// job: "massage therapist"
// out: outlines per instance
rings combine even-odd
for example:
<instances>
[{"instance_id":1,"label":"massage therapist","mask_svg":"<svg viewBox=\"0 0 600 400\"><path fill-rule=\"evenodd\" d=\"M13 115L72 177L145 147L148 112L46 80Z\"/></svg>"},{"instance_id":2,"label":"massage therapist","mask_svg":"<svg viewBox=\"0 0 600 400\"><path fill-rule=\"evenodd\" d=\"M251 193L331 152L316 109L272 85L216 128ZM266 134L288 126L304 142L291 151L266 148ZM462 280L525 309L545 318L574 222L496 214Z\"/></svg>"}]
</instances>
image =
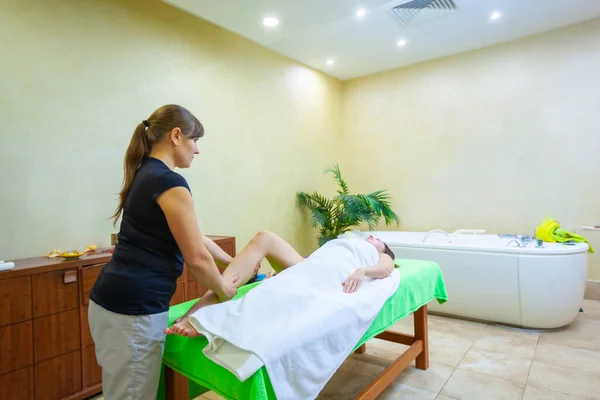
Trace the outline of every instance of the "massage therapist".
<instances>
[{"instance_id":1,"label":"massage therapist","mask_svg":"<svg viewBox=\"0 0 600 400\"><path fill-rule=\"evenodd\" d=\"M168 307L176 288L176 281L183 271L184 262L198 282L214 292L222 301L232 298L237 292L233 281L224 281L215 262L226 267L232 258L200 231L189 186L184 178L173 169L178 168L189 168L198 150L197 142L204 134L204 127L191 112L179 105L165 105L154 111L147 119L140 122L135 129L124 158L124 178L118 206L113 217L115 221L122 217L118 238L113 257L103 268L90 293L89 322L95 346L97 360L102 369L103 395L106 400L136 399L145 400L156 399L165 340L164 330L168 324Z\"/></svg>"}]
</instances>

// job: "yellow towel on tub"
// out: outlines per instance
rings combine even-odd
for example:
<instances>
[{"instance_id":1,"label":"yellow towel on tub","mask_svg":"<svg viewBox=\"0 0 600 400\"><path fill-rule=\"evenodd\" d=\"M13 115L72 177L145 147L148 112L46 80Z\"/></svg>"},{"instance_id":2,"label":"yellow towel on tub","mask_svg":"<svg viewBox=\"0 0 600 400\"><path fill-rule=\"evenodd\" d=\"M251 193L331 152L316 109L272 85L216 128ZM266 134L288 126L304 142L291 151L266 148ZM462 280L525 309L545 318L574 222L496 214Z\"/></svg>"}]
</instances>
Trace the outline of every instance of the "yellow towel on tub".
<instances>
[{"instance_id":1,"label":"yellow towel on tub","mask_svg":"<svg viewBox=\"0 0 600 400\"><path fill-rule=\"evenodd\" d=\"M584 242L588 244L589 248L589 252L594 253L594 249L588 241L583 237L572 232L565 231L556 220L548 218L543 221L536 229L536 237L546 242L558 242L562 243L571 241L578 242Z\"/></svg>"}]
</instances>

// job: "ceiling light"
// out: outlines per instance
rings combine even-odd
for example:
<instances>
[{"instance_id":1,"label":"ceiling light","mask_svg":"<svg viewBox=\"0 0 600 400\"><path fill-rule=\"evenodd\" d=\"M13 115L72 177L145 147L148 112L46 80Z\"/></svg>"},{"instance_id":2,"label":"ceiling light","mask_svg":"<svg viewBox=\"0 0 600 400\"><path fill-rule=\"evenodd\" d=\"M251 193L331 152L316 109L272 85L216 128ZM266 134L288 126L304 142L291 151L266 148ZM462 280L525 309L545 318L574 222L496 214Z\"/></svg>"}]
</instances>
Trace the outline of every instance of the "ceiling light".
<instances>
[{"instance_id":1,"label":"ceiling light","mask_svg":"<svg viewBox=\"0 0 600 400\"><path fill-rule=\"evenodd\" d=\"M327 65L332 65L334 64L334 60L332 59L328 59L326 62Z\"/></svg>"},{"instance_id":2,"label":"ceiling light","mask_svg":"<svg viewBox=\"0 0 600 400\"><path fill-rule=\"evenodd\" d=\"M398 47L402 47L406 45L406 41L401 39L401 40L398 41L397 44Z\"/></svg>"},{"instance_id":3,"label":"ceiling light","mask_svg":"<svg viewBox=\"0 0 600 400\"><path fill-rule=\"evenodd\" d=\"M359 17L364 17L366 14L366 10L363 8L359 8L356 12L356 16Z\"/></svg>"},{"instance_id":4,"label":"ceiling light","mask_svg":"<svg viewBox=\"0 0 600 400\"><path fill-rule=\"evenodd\" d=\"M263 19L263 25L269 27L274 27L278 25L279 24L279 20L277 18L273 17L267 17Z\"/></svg>"},{"instance_id":5,"label":"ceiling light","mask_svg":"<svg viewBox=\"0 0 600 400\"><path fill-rule=\"evenodd\" d=\"M502 14L498 11L494 11L490 16L490 20L496 20L500 18L501 18Z\"/></svg>"}]
</instances>

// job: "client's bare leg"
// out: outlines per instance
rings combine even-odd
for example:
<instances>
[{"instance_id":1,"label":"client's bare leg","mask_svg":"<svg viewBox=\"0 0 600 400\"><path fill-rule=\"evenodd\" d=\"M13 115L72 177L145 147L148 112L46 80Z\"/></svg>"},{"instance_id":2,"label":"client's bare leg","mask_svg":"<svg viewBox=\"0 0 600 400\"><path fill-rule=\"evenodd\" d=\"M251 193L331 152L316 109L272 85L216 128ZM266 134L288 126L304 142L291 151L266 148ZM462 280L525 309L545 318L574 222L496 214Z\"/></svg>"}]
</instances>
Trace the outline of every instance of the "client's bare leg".
<instances>
[{"instance_id":1,"label":"client's bare leg","mask_svg":"<svg viewBox=\"0 0 600 400\"><path fill-rule=\"evenodd\" d=\"M236 275L238 278L236 285L238 287L246 283L253 275L254 270L257 264L266 258L272 266L278 273L287 268L297 264L304 260L304 259L290 244L274 233L267 231L260 231L249 243L231 262L222 275L224 279L233 279ZM219 298L211 291L207 291L186 314L173 325L165 330L165 334L176 334L186 336L198 336L198 332L189 324L188 317L200 308L217 303Z\"/></svg>"}]
</instances>

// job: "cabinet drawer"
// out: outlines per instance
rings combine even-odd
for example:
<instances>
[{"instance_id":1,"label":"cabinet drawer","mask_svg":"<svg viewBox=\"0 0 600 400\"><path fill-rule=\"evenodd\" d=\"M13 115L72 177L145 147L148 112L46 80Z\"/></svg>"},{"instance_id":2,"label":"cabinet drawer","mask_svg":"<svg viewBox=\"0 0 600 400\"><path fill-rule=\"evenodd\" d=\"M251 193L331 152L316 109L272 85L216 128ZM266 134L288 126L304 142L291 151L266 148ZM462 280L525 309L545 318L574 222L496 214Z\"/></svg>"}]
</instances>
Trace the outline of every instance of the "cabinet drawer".
<instances>
[{"instance_id":1,"label":"cabinet drawer","mask_svg":"<svg viewBox=\"0 0 600 400\"><path fill-rule=\"evenodd\" d=\"M82 294L81 296L83 305L87 305L89 302L89 296L90 292L100 273L104 265L105 264L100 264L88 267L81 268L82 290Z\"/></svg>"},{"instance_id":2,"label":"cabinet drawer","mask_svg":"<svg viewBox=\"0 0 600 400\"><path fill-rule=\"evenodd\" d=\"M101 383L102 379L102 369L98 364L96 359L95 350L95 346L92 345L85 348L83 353L84 373L83 372L84 380L84 389L95 385Z\"/></svg>"},{"instance_id":3,"label":"cabinet drawer","mask_svg":"<svg viewBox=\"0 0 600 400\"><path fill-rule=\"evenodd\" d=\"M10 372L33 364L33 346L32 321L25 322L0 328L0 374Z\"/></svg>"},{"instance_id":4,"label":"cabinet drawer","mask_svg":"<svg viewBox=\"0 0 600 400\"><path fill-rule=\"evenodd\" d=\"M16 278L0 280L0 326L3 326L31 319L32 296L31 295L31 281L29 276Z\"/></svg>"},{"instance_id":5,"label":"cabinet drawer","mask_svg":"<svg viewBox=\"0 0 600 400\"><path fill-rule=\"evenodd\" d=\"M180 282L178 283L177 284L177 288L170 302L170 306L182 303L185 301L185 282Z\"/></svg>"},{"instance_id":6,"label":"cabinet drawer","mask_svg":"<svg viewBox=\"0 0 600 400\"><path fill-rule=\"evenodd\" d=\"M235 257L236 253L235 237L227 237L223 238L213 239L215 243L216 244L228 254L233 257Z\"/></svg>"},{"instance_id":7,"label":"cabinet drawer","mask_svg":"<svg viewBox=\"0 0 600 400\"><path fill-rule=\"evenodd\" d=\"M0 400L33 400L34 396L34 380L33 367L30 366L4 375L0 375Z\"/></svg>"},{"instance_id":8,"label":"cabinet drawer","mask_svg":"<svg viewBox=\"0 0 600 400\"><path fill-rule=\"evenodd\" d=\"M33 300L33 317L35 318L73 309L79 307L79 298L77 269L68 269L39 274L32 276Z\"/></svg>"},{"instance_id":9,"label":"cabinet drawer","mask_svg":"<svg viewBox=\"0 0 600 400\"><path fill-rule=\"evenodd\" d=\"M201 285L197 282L197 281L194 280L187 282L186 295L186 301L197 299L201 297L205 294L208 289Z\"/></svg>"},{"instance_id":10,"label":"cabinet drawer","mask_svg":"<svg viewBox=\"0 0 600 400\"><path fill-rule=\"evenodd\" d=\"M232 257L235 257L236 253L235 248L235 241L232 239L226 239L228 240L217 241L216 244L228 254Z\"/></svg>"},{"instance_id":11,"label":"cabinet drawer","mask_svg":"<svg viewBox=\"0 0 600 400\"><path fill-rule=\"evenodd\" d=\"M187 301L199 298L198 293L198 284L195 280L191 280L186 283L186 301Z\"/></svg>"},{"instance_id":12,"label":"cabinet drawer","mask_svg":"<svg viewBox=\"0 0 600 400\"><path fill-rule=\"evenodd\" d=\"M87 346L94 345L94 343L89 325L88 318L88 312L89 306L87 305L82 307L82 312L83 310L81 324L82 328L83 346L85 347Z\"/></svg>"},{"instance_id":13,"label":"cabinet drawer","mask_svg":"<svg viewBox=\"0 0 600 400\"><path fill-rule=\"evenodd\" d=\"M37 319L33 321L34 341L34 357L36 363L76 350L80 348L80 325L79 308L69 311Z\"/></svg>"},{"instance_id":14,"label":"cabinet drawer","mask_svg":"<svg viewBox=\"0 0 600 400\"><path fill-rule=\"evenodd\" d=\"M81 368L81 355L80 351L76 351L43 362L35 365L35 400L53 400L62 399L76 393L82 389Z\"/></svg>"}]
</instances>

